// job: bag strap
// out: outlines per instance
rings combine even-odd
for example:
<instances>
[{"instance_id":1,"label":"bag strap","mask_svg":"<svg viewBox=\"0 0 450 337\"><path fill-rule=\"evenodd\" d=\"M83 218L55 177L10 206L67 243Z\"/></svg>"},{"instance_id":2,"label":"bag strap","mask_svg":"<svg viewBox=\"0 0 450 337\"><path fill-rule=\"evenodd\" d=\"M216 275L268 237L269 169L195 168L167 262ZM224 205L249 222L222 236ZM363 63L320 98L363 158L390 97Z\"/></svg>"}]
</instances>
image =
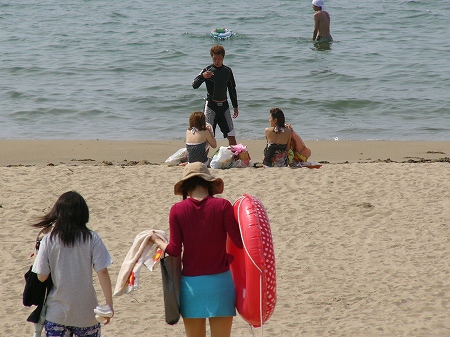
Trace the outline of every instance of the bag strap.
<instances>
[{"instance_id":1,"label":"bag strap","mask_svg":"<svg viewBox=\"0 0 450 337\"><path fill-rule=\"evenodd\" d=\"M41 240L42 240L44 236L50 233L53 229L53 223L54 225L53 221L48 227L45 227L40 230L37 235L35 243L35 251L37 252L39 249Z\"/></svg>"}]
</instances>

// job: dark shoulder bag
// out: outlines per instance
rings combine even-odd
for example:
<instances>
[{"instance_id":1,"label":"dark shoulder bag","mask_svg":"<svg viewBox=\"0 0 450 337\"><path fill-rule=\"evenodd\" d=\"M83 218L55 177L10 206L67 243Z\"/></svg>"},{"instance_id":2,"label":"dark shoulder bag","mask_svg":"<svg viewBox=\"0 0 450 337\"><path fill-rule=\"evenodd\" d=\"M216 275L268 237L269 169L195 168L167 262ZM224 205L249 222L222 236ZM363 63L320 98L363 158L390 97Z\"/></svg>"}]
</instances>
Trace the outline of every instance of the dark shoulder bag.
<instances>
[{"instance_id":1,"label":"dark shoulder bag","mask_svg":"<svg viewBox=\"0 0 450 337\"><path fill-rule=\"evenodd\" d=\"M23 293L23 306L29 306L36 305L37 307L30 315L27 320L28 322L37 323L39 322L40 314L44 305L45 300L52 286L52 280L50 274L45 282L40 282L38 278L36 273L32 272L32 265L24 275L25 281L25 285ZM45 228L39 232L36 241L36 252L38 251L41 238L40 239L40 235L44 232Z\"/></svg>"},{"instance_id":2,"label":"dark shoulder bag","mask_svg":"<svg viewBox=\"0 0 450 337\"><path fill-rule=\"evenodd\" d=\"M179 320L180 316L180 292L181 270L181 256L175 257L167 255L164 252L164 257L160 259L162 278L163 293L164 297L165 319L166 323L172 325L176 324Z\"/></svg>"}]
</instances>

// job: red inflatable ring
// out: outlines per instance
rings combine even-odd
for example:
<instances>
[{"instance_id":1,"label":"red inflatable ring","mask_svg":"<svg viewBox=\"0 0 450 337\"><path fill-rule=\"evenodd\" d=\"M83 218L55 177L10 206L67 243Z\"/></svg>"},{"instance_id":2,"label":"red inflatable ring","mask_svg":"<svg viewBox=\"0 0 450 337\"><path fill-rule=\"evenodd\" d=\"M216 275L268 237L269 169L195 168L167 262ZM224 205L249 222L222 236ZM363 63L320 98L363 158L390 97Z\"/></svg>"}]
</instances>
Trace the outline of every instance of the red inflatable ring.
<instances>
[{"instance_id":1,"label":"red inflatable ring","mask_svg":"<svg viewBox=\"0 0 450 337\"><path fill-rule=\"evenodd\" d=\"M230 239L227 240L227 252L234 257L230 266L236 290L236 306L237 310L243 319L254 327L260 327L270 318L274 310L276 302L276 277L275 260L272 237L269 220L264 207L260 200L253 196L245 194L233 204L235 216L239 224L244 249L238 249Z\"/></svg>"}]
</instances>

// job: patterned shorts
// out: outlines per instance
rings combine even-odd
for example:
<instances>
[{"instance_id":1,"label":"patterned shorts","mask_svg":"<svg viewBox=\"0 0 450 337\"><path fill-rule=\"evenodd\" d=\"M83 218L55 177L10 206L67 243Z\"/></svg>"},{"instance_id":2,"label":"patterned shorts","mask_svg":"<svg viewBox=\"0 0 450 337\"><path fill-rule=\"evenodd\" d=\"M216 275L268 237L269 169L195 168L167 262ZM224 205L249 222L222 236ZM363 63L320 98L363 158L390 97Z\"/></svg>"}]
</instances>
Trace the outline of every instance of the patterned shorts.
<instances>
[{"instance_id":1,"label":"patterned shorts","mask_svg":"<svg viewBox=\"0 0 450 337\"><path fill-rule=\"evenodd\" d=\"M218 124L223 134L223 137L226 138L229 136L236 136L236 132L234 128L233 121L230 113L228 101L222 103L210 102L206 101L204 113L206 118L206 122L212 125L215 136L216 127Z\"/></svg>"},{"instance_id":2,"label":"patterned shorts","mask_svg":"<svg viewBox=\"0 0 450 337\"><path fill-rule=\"evenodd\" d=\"M61 325L47 321L45 323L46 337L101 337L101 328L100 323L90 327L77 327Z\"/></svg>"}]
</instances>

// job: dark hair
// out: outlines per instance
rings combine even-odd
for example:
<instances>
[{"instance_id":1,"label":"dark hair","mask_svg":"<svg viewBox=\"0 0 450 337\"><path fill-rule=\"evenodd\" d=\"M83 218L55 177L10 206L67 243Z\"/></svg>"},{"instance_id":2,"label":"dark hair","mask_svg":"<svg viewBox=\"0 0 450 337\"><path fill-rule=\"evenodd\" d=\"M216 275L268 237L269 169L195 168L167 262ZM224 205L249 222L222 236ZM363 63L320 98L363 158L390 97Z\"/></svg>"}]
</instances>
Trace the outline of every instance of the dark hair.
<instances>
[{"instance_id":1,"label":"dark hair","mask_svg":"<svg viewBox=\"0 0 450 337\"><path fill-rule=\"evenodd\" d=\"M209 182L198 176L194 176L194 177L188 179L184 181L182 185L182 189L183 199L186 199L188 195L189 191L190 191L194 189L198 186L202 186L208 189L208 194L213 197L213 186L212 182Z\"/></svg>"},{"instance_id":2,"label":"dark hair","mask_svg":"<svg viewBox=\"0 0 450 337\"><path fill-rule=\"evenodd\" d=\"M270 112L272 119L277 119L277 126L281 128L284 128L285 126L285 118L284 114L282 110L278 108L272 108L270 111Z\"/></svg>"},{"instance_id":3,"label":"dark hair","mask_svg":"<svg viewBox=\"0 0 450 337\"><path fill-rule=\"evenodd\" d=\"M53 226L53 229L50 235L50 240L57 238L61 240L64 245L71 247L79 240L85 241L92 236L91 232L86 225L89 220L89 209L83 197L78 193L74 191L70 191L61 195L57 200L50 212L41 217L41 221L31 225L32 227L47 228Z\"/></svg>"},{"instance_id":4,"label":"dark hair","mask_svg":"<svg viewBox=\"0 0 450 337\"><path fill-rule=\"evenodd\" d=\"M195 127L196 129L200 131L202 130L206 130L206 118L204 113L200 111L198 111L192 113L189 119L189 130L191 130Z\"/></svg>"},{"instance_id":5,"label":"dark hair","mask_svg":"<svg viewBox=\"0 0 450 337\"><path fill-rule=\"evenodd\" d=\"M210 52L210 54L211 58L214 54L223 55L221 56L225 57L225 50L223 46L219 45L214 45L216 46L211 47Z\"/></svg>"}]
</instances>

